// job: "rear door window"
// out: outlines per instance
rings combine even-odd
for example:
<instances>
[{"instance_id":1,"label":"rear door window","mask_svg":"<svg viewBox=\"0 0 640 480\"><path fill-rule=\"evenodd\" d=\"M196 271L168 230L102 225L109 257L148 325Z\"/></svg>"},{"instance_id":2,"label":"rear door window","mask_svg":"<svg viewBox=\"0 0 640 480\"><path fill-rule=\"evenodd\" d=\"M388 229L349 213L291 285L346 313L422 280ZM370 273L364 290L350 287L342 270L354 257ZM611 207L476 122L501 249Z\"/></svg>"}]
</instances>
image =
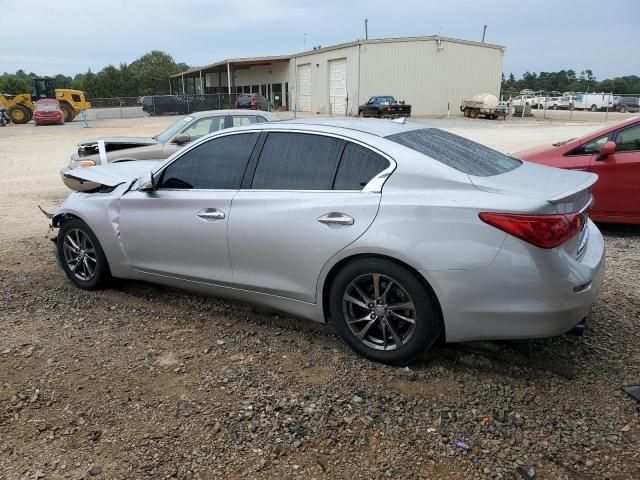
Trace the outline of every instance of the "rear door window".
<instances>
[{"instance_id":1,"label":"rear door window","mask_svg":"<svg viewBox=\"0 0 640 480\"><path fill-rule=\"evenodd\" d=\"M261 152L255 171L252 184L252 189L299 190L330 190L345 141L330 137L312 134L279 132L273 132L268 134Z\"/></svg>"},{"instance_id":2,"label":"rear door window","mask_svg":"<svg viewBox=\"0 0 640 480\"><path fill-rule=\"evenodd\" d=\"M174 161L163 171L159 188L170 189L239 189L248 162L259 135L259 133L252 133L229 135L207 141L186 152Z\"/></svg>"},{"instance_id":3,"label":"rear door window","mask_svg":"<svg viewBox=\"0 0 640 480\"><path fill-rule=\"evenodd\" d=\"M245 115L237 116L238 115L230 117L232 118L232 127L246 126L250 125L254 123L257 123L258 121L255 115Z\"/></svg>"},{"instance_id":4,"label":"rear door window","mask_svg":"<svg viewBox=\"0 0 640 480\"><path fill-rule=\"evenodd\" d=\"M334 190L362 190L377 174L386 169L389 165L389 161L380 155L367 148L357 144L351 143L347 143L343 152L334 183Z\"/></svg>"},{"instance_id":5,"label":"rear door window","mask_svg":"<svg viewBox=\"0 0 640 480\"><path fill-rule=\"evenodd\" d=\"M386 138L430 157L452 168L469 175L485 177L502 174L518 168L522 162L483 145L439 129L429 128L409 131L388 136Z\"/></svg>"},{"instance_id":6,"label":"rear door window","mask_svg":"<svg viewBox=\"0 0 640 480\"><path fill-rule=\"evenodd\" d=\"M616 152L621 152L640 151L640 125L636 125L622 130L618 133L615 139L616 147Z\"/></svg>"}]
</instances>

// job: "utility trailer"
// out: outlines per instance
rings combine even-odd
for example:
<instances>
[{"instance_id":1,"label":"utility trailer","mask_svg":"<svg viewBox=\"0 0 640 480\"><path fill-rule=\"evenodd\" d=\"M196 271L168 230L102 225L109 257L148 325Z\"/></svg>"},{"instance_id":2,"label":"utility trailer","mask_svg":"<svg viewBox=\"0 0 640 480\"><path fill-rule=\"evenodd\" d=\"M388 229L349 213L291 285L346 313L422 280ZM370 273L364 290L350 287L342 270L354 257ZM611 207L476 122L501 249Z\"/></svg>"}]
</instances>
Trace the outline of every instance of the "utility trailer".
<instances>
[{"instance_id":1,"label":"utility trailer","mask_svg":"<svg viewBox=\"0 0 640 480\"><path fill-rule=\"evenodd\" d=\"M485 93L485 94L476 95L470 100L463 100L460 109L463 113L465 117L476 118L481 115L489 119L499 119L500 117L504 120L508 114L508 105L500 103L495 95Z\"/></svg>"}]
</instances>

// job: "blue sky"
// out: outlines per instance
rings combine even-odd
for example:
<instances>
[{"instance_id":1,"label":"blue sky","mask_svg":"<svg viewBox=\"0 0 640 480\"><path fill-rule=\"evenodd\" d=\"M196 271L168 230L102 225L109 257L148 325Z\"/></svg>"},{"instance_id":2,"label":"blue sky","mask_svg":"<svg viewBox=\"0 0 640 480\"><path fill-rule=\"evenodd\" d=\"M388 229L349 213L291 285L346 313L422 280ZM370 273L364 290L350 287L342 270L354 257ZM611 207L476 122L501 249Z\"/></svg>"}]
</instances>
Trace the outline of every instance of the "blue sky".
<instances>
[{"instance_id":1,"label":"blue sky","mask_svg":"<svg viewBox=\"0 0 640 480\"><path fill-rule=\"evenodd\" d=\"M2 17L11 20L12 27L0 29L0 72L22 69L44 75L82 73L90 67L94 72L109 64L129 63L152 49L165 50L177 60L193 66L207 64L228 57L275 55L300 51L307 48L317 45L327 46L364 37L363 18L369 18L369 38L441 34L445 36L480 41L484 24L488 25L486 41L507 46L503 71L519 76L525 71L583 70L590 67L598 79L623 75L640 74L640 0L523 1L519 0L372 0L368 1L248 0L229 2L206 0L93 0L56 2L40 0L0 1Z\"/></svg>"}]
</instances>

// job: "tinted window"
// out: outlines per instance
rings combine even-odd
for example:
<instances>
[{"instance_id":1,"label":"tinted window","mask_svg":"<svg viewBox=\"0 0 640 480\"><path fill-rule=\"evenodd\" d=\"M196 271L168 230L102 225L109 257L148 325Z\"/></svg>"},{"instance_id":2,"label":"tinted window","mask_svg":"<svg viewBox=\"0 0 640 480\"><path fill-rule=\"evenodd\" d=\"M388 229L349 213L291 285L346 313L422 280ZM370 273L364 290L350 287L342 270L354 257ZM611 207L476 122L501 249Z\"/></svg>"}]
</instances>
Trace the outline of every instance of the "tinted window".
<instances>
[{"instance_id":1,"label":"tinted window","mask_svg":"<svg viewBox=\"0 0 640 480\"><path fill-rule=\"evenodd\" d=\"M257 189L317 190L327 190L331 189L334 176L344 142L334 138L310 134L288 133L270 133L266 140L257 165L253 180L252 188Z\"/></svg>"},{"instance_id":2,"label":"tinted window","mask_svg":"<svg viewBox=\"0 0 640 480\"><path fill-rule=\"evenodd\" d=\"M620 131L616 137L615 142L617 146L616 150L619 152L632 151L636 151L640 150L640 124Z\"/></svg>"},{"instance_id":3,"label":"tinted window","mask_svg":"<svg viewBox=\"0 0 640 480\"><path fill-rule=\"evenodd\" d=\"M334 190L360 190L376 175L389 166L389 162L386 159L366 148L356 144L348 143L344 150L336 176L334 183Z\"/></svg>"},{"instance_id":4,"label":"tinted window","mask_svg":"<svg viewBox=\"0 0 640 480\"><path fill-rule=\"evenodd\" d=\"M521 161L503 154L480 144L459 136L434 128L414 130L388 136L388 139L426 155L464 173L475 176L489 176L498 175L518 168L522 163Z\"/></svg>"},{"instance_id":5,"label":"tinted window","mask_svg":"<svg viewBox=\"0 0 640 480\"><path fill-rule=\"evenodd\" d=\"M259 133L249 133L227 136L211 140L195 147L177 159L164 170L160 188L197 189L234 189L239 188L247 164L258 137Z\"/></svg>"}]
</instances>

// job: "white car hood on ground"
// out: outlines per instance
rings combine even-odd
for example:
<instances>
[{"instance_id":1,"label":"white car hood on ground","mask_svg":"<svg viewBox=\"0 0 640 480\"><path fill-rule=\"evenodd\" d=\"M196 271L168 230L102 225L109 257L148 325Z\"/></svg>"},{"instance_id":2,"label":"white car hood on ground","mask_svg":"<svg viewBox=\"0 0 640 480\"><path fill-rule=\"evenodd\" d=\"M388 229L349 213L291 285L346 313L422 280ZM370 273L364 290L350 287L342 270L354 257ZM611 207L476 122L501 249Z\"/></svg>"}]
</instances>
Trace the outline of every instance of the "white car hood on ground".
<instances>
[{"instance_id":1,"label":"white car hood on ground","mask_svg":"<svg viewBox=\"0 0 640 480\"><path fill-rule=\"evenodd\" d=\"M64 173L65 177L76 179L82 182L88 182L100 184L109 187L114 187L123 183L135 180L157 168L161 160L141 160L137 161L120 162L83 168L74 169Z\"/></svg>"},{"instance_id":2,"label":"white car hood on ground","mask_svg":"<svg viewBox=\"0 0 640 480\"><path fill-rule=\"evenodd\" d=\"M97 144L98 141L101 140L105 142L105 144L119 144L117 143L136 145L143 146L148 145L152 145L158 143L156 139L149 137L136 137L119 136L115 137L108 137L98 138L80 141L78 145L84 145Z\"/></svg>"}]
</instances>

